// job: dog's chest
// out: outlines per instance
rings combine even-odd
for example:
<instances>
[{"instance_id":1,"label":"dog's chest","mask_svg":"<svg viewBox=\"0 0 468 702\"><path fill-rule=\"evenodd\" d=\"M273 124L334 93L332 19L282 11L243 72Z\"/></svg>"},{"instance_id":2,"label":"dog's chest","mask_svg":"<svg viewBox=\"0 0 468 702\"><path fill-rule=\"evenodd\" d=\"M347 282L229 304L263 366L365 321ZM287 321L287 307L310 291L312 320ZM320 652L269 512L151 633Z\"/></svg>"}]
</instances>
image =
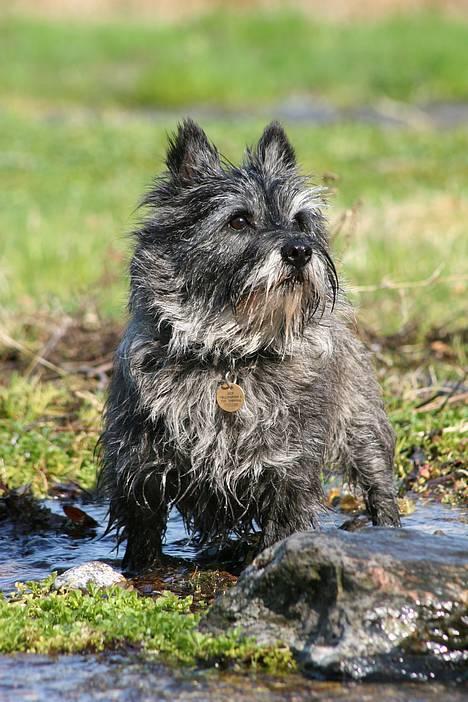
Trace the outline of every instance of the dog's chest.
<instances>
[{"instance_id":1,"label":"dog's chest","mask_svg":"<svg viewBox=\"0 0 468 702\"><path fill-rule=\"evenodd\" d=\"M271 369L247 369L237 374L236 381L245 396L244 405L236 411L228 412L222 409L217 402L217 393L224 380L221 374L213 370L200 370L173 372L164 371L160 378L160 391L155 399L153 411L164 419L167 443L185 456L194 465L240 466L258 464L263 466L289 463L300 455L301 433L298 410L298 389L287 373L278 373Z\"/></svg>"}]
</instances>

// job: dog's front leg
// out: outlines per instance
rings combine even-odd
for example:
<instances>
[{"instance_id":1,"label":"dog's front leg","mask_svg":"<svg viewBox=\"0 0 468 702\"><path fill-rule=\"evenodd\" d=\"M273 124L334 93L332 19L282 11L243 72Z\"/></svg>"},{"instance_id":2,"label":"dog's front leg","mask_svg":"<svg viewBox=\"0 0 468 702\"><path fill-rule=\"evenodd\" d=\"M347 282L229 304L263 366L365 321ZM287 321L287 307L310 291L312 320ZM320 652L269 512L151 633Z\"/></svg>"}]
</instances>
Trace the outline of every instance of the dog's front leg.
<instances>
[{"instance_id":1,"label":"dog's front leg","mask_svg":"<svg viewBox=\"0 0 468 702\"><path fill-rule=\"evenodd\" d=\"M320 480L319 470L301 468L302 480L297 480L293 482L283 481L276 483L272 486L272 492L269 496L268 508L264 510L264 514L259 519L262 530L260 545L261 550L294 533L317 527L318 523L318 515L323 499L323 492Z\"/></svg>"},{"instance_id":2,"label":"dog's front leg","mask_svg":"<svg viewBox=\"0 0 468 702\"><path fill-rule=\"evenodd\" d=\"M393 482L393 463L389 464L384 456L377 456L374 449L366 447L359 450L356 457L356 469L357 479L362 489L367 511L372 521L375 526L390 526L397 527L401 525L398 507Z\"/></svg>"},{"instance_id":3,"label":"dog's front leg","mask_svg":"<svg viewBox=\"0 0 468 702\"><path fill-rule=\"evenodd\" d=\"M162 542L166 528L167 510L165 506L161 505L154 511L145 510L138 506L129 505L126 522L125 534L127 538L126 550L122 563L122 569L128 573L138 573L148 569L160 560L162 550Z\"/></svg>"},{"instance_id":4,"label":"dog's front leg","mask_svg":"<svg viewBox=\"0 0 468 702\"><path fill-rule=\"evenodd\" d=\"M366 415L360 422L358 416L350 431L348 441L348 453L347 463L351 471L351 476L361 487L368 512L374 525L379 526L400 526L400 519L394 484L394 436L393 431L384 413L377 410L374 416Z\"/></svg>"},{"instance_id":5,"label":"dog's front leg","mask_svg":"<svg viewBox=\"0 0 468 702\"><path fill-rule=\"evenodd\" d=\"M164 471L157 461L142 466L130 463L131 454L138 454L135 447L127 446L124 455L120 455L117 465L120 469L112 474L113 482L111 489L110 512L110 524L116 527L119 533L119 542L126 540L126 549L122 564L123 571L136 573L148 568L160 559L163 539L165 532L168 513L162 478Z\"/></svg>"}]
</instances>

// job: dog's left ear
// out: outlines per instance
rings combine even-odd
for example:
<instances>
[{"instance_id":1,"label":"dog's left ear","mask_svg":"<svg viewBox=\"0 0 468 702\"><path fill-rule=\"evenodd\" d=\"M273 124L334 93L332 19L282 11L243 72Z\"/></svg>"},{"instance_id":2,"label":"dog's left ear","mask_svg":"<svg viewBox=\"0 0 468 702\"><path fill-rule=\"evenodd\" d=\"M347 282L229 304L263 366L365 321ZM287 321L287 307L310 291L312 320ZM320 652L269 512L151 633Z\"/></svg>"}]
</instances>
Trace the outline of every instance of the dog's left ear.
<instances>
[{"instance_id":1,"label":"dog's left ear","mask_svg":"<svg viewBox=\"0 0 468 702\"><path fill-rule=\"evenodd\" d=\"M258 143L254 153L255 157L264 165L274 170L280 167L293 168L296 164L296 157L294 149L290 142L283 128L279 122L274 121L266 127Z\"/></svg>"}]
</instances>

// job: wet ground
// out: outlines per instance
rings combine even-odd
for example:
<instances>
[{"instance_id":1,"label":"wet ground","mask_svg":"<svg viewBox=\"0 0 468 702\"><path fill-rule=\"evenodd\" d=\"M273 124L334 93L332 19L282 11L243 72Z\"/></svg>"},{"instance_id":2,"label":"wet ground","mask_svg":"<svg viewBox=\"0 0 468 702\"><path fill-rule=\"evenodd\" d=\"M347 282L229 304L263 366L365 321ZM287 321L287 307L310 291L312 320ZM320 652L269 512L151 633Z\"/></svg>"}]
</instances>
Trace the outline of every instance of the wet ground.
<instances>
[{"instance_id":1,"label":"wet ground","mask_svg":"<svg viewBox=\"0 0 468 702\"><path fill-rule=\"evenodd\" d=\"M235 112L195 106L187 108L186 112L201 120L205 119L230 120L234 118L238 121L243 119L255 117L261 119L276 119L293 123L316 124L331 124L343 122L354 122L379 125L385 127L401 127L447 129L458 127L468 123L468 104L451 102L416 104L403 103L385 99L374 105L365 105L353 108L339 108L325 101L302 95L293 95L280 102L262 109ZM155 110L148 113L155 119L167 119L167 112ZM173 117L181 116L174 112Z\"/></svg>"},{"instance_id":2,"label":"wet ground","mask_svg":"<svg viewBox=\"0 0 468 702\"><path fill-rule=\"evenodd\" d=\"M242 700L248 702L322 700L354 702L370 702L374 700L385 702L468 702L468 690L441 684L353 684L308 680L299 675L291 675L281 679L255 675L236 675L213 671L174 670L129 653L117 654L48 657L30 655L0 656L0 702L44 700L51 702L132 701L158 700L191 701ZM86 501L79 506L98 523L97 527L74 532L54 529L32 533L5 519L1 525L0 556L0 589L6 592L13 590L15 581L44 578L53 570L61 571L89 560L102 560L116 567L120 564L119 554L115 554L113 536L105 535L106 505ZM468 546L468 527L463 510L420 500L414 512L403 519L403 526L431 533L444 533L458 538ZM189 570L199 558L196 547L188 541L180 516L173 512L169 521L165 551L166 555L184 560ZM331 511L323 521L323 529L335 527L349 519L349 515ZM60 500L48 500L44 503L63 525L63 504Z\"/></svg>"}]
</instances>

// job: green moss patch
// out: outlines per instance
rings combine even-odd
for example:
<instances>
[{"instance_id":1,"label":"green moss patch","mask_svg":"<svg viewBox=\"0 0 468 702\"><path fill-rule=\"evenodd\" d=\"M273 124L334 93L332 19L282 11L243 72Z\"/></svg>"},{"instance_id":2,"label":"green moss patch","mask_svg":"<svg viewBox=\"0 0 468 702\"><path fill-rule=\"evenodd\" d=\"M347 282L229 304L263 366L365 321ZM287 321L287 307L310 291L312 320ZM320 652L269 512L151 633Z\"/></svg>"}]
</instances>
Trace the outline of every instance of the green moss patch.
<instances>
[{"instance_id":1,"label":"green moss patch","mask_svg":"<svg viewBox=\"0 0 468 702\"><path fill-rule=\"evenodd\" d=\"M155 599L140 596L136 591L117 587L103 590L90 586L86 592L79 591L61 592L53 590L53 575L48 581L18 586L18 593L9 598L0 597L0 653L28 652L46 654L96 652L119 648L135 647L145 653L161 656L165 661L186 665L245 667L279 673L294 670L295 665L288 649L257 646L253 640L242 639L235 630L220 637L202 633L197 628L201 614L191 612L192 597L179 598L169 592Z\"/></svg>"}]
</instances>

